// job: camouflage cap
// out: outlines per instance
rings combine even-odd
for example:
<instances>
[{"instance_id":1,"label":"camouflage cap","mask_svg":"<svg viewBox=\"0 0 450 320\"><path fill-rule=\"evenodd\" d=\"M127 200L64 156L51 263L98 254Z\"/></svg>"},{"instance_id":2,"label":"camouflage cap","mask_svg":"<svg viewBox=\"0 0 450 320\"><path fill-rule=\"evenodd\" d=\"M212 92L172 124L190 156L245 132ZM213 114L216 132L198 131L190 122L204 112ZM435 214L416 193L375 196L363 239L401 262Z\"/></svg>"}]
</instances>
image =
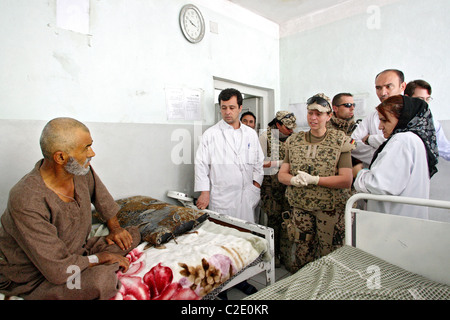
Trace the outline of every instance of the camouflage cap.
<instances>
[{"instance_id":1,"label":"camouflage cap","mask_svg":"<svg viewBox=\"0 0 450 320\"><path fill-rule=\"evenodd\" d=\"M320 112L326 112L328 113L332 111L331 106L331 100L326 95L322 93L318 93L307 100L307 109L310 110L317 110Z\"/></svg>"},{"instance_id":2,"label":"camouflage cap","mask_svg":"<svg viewBox=\"0 0 450 320\"><path fill-rule=\"evenodd\" d=\"M287 111L278 111L276 114L276 119L280 121L289 129L294 129L296 126L296 119L295 115L291 112Z\"/></svg>"}]
</instances>

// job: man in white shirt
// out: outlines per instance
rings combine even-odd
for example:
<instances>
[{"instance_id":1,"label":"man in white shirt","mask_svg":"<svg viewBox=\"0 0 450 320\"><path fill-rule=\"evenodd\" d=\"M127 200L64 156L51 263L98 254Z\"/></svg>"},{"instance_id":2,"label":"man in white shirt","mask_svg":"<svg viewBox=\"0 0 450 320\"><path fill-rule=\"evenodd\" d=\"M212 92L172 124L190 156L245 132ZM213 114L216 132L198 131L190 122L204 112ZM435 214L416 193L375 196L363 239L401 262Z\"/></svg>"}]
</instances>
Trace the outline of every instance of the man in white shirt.
<instances>
[{"instance_id":1,"label":"man in white shirt","mask_svg":"<svg viewBox=\"0 0 450 320\"><path fill-rule=\"evenodd\" d=\"M206 130L202 136L200 145L196 153L195 166L195 182L194 191L201 192L196 204L199 209L209 208L210 210L236 217L246 221L255 222L255 210L260 200L260 188L264 177L263 166L264 155L256 131L250 127L241 123L238 116L242 110L243 95L237 90L230 88L222 91L218 97L222 118L218 123ZM256 288L244 280L235 287L247 294L256 293ZM218 295L222 299L227 299L226 291Z\"/></svg>"},{"instance_id":2,"label":"man in white shirt","mask_svg":"<svg viewBox=\"0 0 450 320\"><path fill-rule=\"evenodd\" d=\"M352 152L352 156L363 162L364 167L368 167L371 162L374 153L385 140L385 139L382 133L379 129L379 122L378 113L375 109L372 113L362 120L351 136L356 142L356 148ZM378 74L375 79L375 85L376 93L380 101L381 102L391 96L402 94L404 92L406 85L403 72L396 69L387 69Z\"/></svg>"},{"instance_id":3,"label":"man in white shirt","mask_svg":"<svg viewBox=\"0 0 450 320\"><path fill-rule=\"evenodd\" d=\"M431 85L427 82L423 80L415 80L409 82L406 87L404 93L411 97L416 97L421 99L425 101L430 105L432 99L431 95L432 91ZM450 161L450 143L447 139L440 123L433 117L434 126L436 131L436 135L439 154L439 156L445 159L445 160Z\"/></svg>"},{"instance_id":4,"label":"man in white shirt","mask_svg":"<svg viewBox=\"0 0 450 320\"><path fill-rule=\"evenodd\" d=\"M237 89L224 89L219 96L219 103L222 116L222 120L205 131L201 139L200 145L197 151L195 162L195 182L194 191L201 192L196 204L199 209L203 209L207 207L211 210L230 215L251 222L255 222L254 211L260 200L260 188L263 178L263 163L264 157L256 131L240 122L239 115L242 110L242 95Z\"/></svg>"},{"instance_id":5,"label":"man in white shirt","mask_svg":"<svg viewBox=\"0 0 450 320\"><path fill-rule=\"evenodd\" d=\"M241 114L240 121L244 124L256 130L256 116L250 111L248 111Z\"/></svg>"}]
</instances>

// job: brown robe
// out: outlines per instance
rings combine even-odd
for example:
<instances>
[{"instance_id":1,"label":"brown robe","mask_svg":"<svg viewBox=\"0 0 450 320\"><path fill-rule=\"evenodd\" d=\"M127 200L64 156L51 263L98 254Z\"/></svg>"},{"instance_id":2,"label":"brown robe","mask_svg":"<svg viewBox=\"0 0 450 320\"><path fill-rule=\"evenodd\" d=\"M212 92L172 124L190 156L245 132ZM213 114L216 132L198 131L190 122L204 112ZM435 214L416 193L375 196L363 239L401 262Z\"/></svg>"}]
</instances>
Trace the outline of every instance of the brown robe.
<instances>
[{"instance_id":1,"label":"brown robe","mask_svg":"<svg viewBox=\"0 0 450 320\"><path fill-rule=\"evenodd\" d=\"M92 223L91 202L104 220L108 220L117 214L119 207L93 169L86 176L74 176L75 192L75 201L67 203L61 200L56 193L46 187L39 171L42 161L41 159L31 172L26 175L11 189L6 210L1 217L0 238L0 292L6 295L19 295L25 298L42 299L107 299L114 295L119 286L115 272L119 269L117 264L109 265L101 265L89 268L88 255L105 250L125 255L129 250L123 251L116 245L108 246L104 238L88 239ZM73 274L73 265L81 271L81 289L70 289L66 282ZM139 232L135 229L132 234L134 247L139 243Z\"/></svg>"}]
</instances>

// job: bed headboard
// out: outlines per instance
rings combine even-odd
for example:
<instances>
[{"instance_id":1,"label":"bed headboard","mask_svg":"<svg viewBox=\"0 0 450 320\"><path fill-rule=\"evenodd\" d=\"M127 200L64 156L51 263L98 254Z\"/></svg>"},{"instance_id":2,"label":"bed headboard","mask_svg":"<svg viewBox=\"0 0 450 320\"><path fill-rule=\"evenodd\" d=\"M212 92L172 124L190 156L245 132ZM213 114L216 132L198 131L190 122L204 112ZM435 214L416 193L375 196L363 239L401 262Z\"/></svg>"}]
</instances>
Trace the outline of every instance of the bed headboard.
<instances>
[{"instance_id":1,"label":"bed headboard","mask_svg":"<svg viewBox=\"0 0 450 320\"><path fill-rule=\"evenodd\" d=\"M378 201L387 201L446 209L450 215L450 201L411 198L405 197L358 193L352 196L347 202L345 214L346 244L351 245L411 272L421 275L438 282L450 285L450 256L449 252L450 244L450 223L430 220L426 220L364 210L353 208L353 204L359 200L364 199ZM352 213L355 213L354 225L352 225Z\"/></svg>"}]
</instances>

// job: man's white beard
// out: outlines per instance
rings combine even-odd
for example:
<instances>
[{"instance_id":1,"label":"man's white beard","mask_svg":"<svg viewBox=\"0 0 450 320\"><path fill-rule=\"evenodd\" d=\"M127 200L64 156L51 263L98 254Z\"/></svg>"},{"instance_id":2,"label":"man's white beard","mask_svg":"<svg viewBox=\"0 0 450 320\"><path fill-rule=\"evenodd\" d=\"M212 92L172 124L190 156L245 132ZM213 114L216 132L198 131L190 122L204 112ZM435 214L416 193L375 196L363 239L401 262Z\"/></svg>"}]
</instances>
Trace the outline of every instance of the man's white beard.
<instances>
[{"instance_id":1,"label":"man's white beard","mask_svg":"<svg viewBox=\"0 0 450 320\"><path fill-rule=\"evenodd\" d=\"M73 157L70 157L67 163L64 168L69 173L74 175L81 176L85 175L89 172L90 168L90 166L86 167L87 168L83 167L92 159L90 158L86 159L86 161L83 166L78 163Z\"/></svg>"}]
</instances>

